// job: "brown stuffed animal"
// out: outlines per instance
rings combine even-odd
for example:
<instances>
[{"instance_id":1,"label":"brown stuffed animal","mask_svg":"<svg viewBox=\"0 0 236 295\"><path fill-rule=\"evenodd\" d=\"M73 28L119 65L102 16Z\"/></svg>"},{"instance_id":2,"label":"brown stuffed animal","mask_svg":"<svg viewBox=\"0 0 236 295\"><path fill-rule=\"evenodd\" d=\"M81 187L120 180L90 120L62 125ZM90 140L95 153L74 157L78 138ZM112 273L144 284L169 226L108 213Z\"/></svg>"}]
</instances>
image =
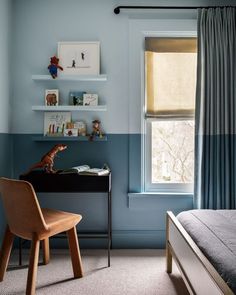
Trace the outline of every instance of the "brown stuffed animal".
<instances>
[{"instance_id":1,"label":"brown stuffed animal","mask_svg":"<svg viewBox=\"0 0 236 295\"><path fill-rule=\"evenodd\" d=\"M50 66L49 64L48 69L53 79L55 79L57 76L57 71L58 69L63 70L63 69L59 64L59 59L55 56L54 56L50 58Z\"/></svg>"}]
</instances>

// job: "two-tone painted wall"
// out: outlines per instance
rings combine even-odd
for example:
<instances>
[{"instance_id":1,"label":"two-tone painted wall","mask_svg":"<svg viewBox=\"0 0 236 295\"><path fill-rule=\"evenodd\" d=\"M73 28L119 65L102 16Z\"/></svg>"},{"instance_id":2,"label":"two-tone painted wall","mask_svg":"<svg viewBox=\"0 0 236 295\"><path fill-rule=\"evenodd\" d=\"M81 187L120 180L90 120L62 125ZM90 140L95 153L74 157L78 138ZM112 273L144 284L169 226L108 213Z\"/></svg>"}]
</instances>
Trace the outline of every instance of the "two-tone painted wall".
<instances>
[{"instance_id":1,"label":"two-tone painted wall","mask_svg":"<svg viewBox=\"0 0 236 295\"><path fill-rule=\"evenodd\" d=\"M10 142L10 124L11 120L10 111L10 91L11 91L10 87L11 79L10 75L11 57L11 13L12 9L11 5L11 1L5 0L0 0L0 174L7 176L11 174L12 164L12 152Z\"/></svg>"},{"instance_id":2,"label":"two-tone painted wall","mask_svg":"<svg viewBox=\"0 0 236 295\"><path fill-rule=\"evenodd\" d=\"M11 47L10 49L11 35L10 33L11 29L11 1L5 0L0 0L0 175L9 176L11 175L12 163L12 150L10 130L10 55ZM5 223L3 208L0 200L0 242L2 236Z\"/></svg>"},{"instance_id":3,"label":"two-tone painted wall","mask_svg":"<svg viewBox=\"0 0 236 295\"><path fill-rule=\"evenodd\" d=\"M87 112L73 113L73 119L85 120L91 130L91 121L96 118L101 119L103 129L108 135L108 142L68 142L68 149L62 153L55 163L57 168L67 168L75 165L88 164L95 167L99 167L106 163L112 168L112 197L113 247L163 247L165 235L165 212L170 209L176 213L192 208L192 196L186 195L128 195L129 192L139 193L141 189L141 93L141 72L142 38L143 30L160 30L160 24L163 31L174 30L187 30L186 21L191 24L189 30L196 30L196 12L170 12L158 14L123 13L118 16L113 13L114 7L118 5L133 4L130 0L125 2L104 0L100 1L92 0L12 0L11 59L12 66L11 79L7 80L0 67L0 73L11 87L11 131L13 142L13 149L11 154L14 158L13 166L13 174L16 178L33 163L38 161L41 157L54 144L47 142L36 142L32 140L32 135L43 133L43 113L31 111L32 105L39 105L44 103L44 89L59 89L61 104L67 104L69 91L74 90L98 93L100 101L107 104L107 112L101 113L93 113ZM107 82L66 82L60 81L36 82L31 79L32 74L46 74L50 56L54 55L57 51L57 45L58 41L101 41L101 73L107 74L108 78ZM83 214L83 220L78 229L83 230L104 230L106 226L106 216L107 204L105 195L75 194L40 194L39 199L42 206L77 212ZM166 5L166 1L148 1L149 5ZM206 1L191 1L192 5L207 5ZM94 241L90 241L86 246L95 247L101 245ZM189 5L190 1L178 1L178 5ZM176 1L168 1L169 5L176 5ZM142 0L134 4L144 4ZM4 93L0 92L1 100ZM214 2L220 5L220 0Z\"/></svg>"}]
</instances>

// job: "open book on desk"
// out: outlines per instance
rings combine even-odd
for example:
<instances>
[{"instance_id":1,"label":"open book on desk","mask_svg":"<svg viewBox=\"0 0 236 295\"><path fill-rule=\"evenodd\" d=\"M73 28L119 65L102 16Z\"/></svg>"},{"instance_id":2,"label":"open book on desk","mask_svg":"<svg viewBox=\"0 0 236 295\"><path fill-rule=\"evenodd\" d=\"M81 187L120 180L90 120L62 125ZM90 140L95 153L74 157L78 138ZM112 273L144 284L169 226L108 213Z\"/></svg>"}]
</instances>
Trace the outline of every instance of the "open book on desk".
<instances>
[{"instance_id":1,"label":"open book on desk","mask_svg":"<svg viewBox=\"0 0 236 295\"><path fill-rule=\"evenodd\" d=\"M79 166L76 166L69 169L64 170L59 173L62 174L70 174L77 173L81 175L95 175L99 176L104 175L108 175L110 171L106 169L96 168L91 168L87 165L83 165Z\"/></svg>"},{"instance_id":2,"label":"open book on desk","mask_svg":"<svg viewBox=\"0 0 236 295\"><path fill-rule=\"evenodd\" d=\"M110 171L105 169L97 168L93 168L86 170L78 173L81 175L98 175L96 176L108 175Z\"/></svg>"}]
</instances>

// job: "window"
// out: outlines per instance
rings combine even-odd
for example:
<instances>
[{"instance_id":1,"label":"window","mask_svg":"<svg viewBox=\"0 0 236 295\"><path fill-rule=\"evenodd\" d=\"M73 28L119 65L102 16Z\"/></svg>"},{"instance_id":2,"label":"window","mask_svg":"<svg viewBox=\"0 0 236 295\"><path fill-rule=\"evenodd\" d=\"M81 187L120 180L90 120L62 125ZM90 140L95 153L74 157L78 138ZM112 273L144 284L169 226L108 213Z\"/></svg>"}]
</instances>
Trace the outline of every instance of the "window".
<instances>
[{"instance_id":1,"label":"window","mask_svg":"<svg viewBox=\"0 0 236 295\"><path fill-rule=\"evenodd\" d=\"M145 111L145 127L146 133L144 158L145 166L145 191L162 191L191 192L193 189L194 165L194 118L197 56L196 51L197 44L195 38L165 38L149 37L145 39L145 77L146 102Z\"/></svg>"}]
</instances>

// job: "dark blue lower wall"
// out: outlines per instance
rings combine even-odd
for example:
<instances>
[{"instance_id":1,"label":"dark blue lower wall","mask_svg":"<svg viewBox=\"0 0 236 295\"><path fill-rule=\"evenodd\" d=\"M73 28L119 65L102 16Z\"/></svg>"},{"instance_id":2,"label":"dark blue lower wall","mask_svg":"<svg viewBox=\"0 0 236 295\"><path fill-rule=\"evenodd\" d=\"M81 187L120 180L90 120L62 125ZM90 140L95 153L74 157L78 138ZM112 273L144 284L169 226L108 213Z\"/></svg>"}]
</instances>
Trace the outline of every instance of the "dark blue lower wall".
<instances>
[{"instance_id":1,"label":"dark blue lower wall","mask_svg":"<svg viewBox=\"0 0 236 295\"><path fill-rule=\"evenodd\" d=\"M12 150L13 152L12 145L12 135L7 134L3 133L0 133L0 175L3 176L9 177L12 173L13 155Z\"/></svg>"},{"instance_id":2,"label":"dark blue lower wall","mask_svg":"<svg viewBox=\"0 0 236 295\"><path fill-rule=\"evenodd\" d=\"M141 200L132 196L130 203L128 193L132 188L132 192L140 192L140 177L141 173L140 169L140 135L114 134L109 134L107 142L64 142L68 145L68 149L60 153L55 162L55 168L62 169L78 165L87 164L93 167L101 167L105 162L109 165L112 171L112 210L113 248L162 248L165 244L165 214L167 210L171 210L177 213L183 210L192 209L192 198L188 196L147 197L143 196ZM107 222L107 202L106 195L100 194L95 195L91 194L39 194L39 199L41 206L79 213L83 215L83 219L78 228L80 230L86 231L90 230L95 231L105 230ZM14 177L18 178L20 174L26 171L34 163L39 161L42 156L57 142L36 142L32 140L33 134L13 134ZM81 240L82 247L99 247L106 246L106 243L94 240L90 240L86 242ZM65 245L63 241L55 240L53 242L54 246L61 247Z\"/></svg>"},{"instance_id":3,"label":"dark blue lower wall","mask_svg":"<svg viewBox=\"0 0 236 295\"><path fill-rule=\"evenodd\" d=\"M13 162L12 143L12 136L8 134L2 133L0 133L0 176L9 177L11 177L12 173ZM5 218L1 199L0 202L0 243L2 239L5 226Z\"/></svg>"}]
</instances>

